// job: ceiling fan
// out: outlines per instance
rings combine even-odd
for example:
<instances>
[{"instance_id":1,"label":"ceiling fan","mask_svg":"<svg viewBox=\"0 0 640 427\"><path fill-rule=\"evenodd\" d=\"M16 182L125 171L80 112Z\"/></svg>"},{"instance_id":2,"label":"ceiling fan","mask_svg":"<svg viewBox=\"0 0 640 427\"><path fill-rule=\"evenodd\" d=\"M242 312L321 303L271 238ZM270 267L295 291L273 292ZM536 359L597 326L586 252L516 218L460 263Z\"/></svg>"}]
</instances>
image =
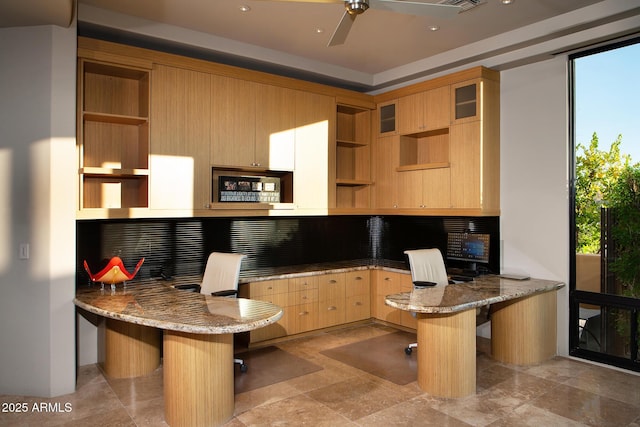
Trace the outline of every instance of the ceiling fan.
<instances>
[{"instance_id":1,"label":"ceiling fan","mask_svg":"<svg viewBox=\"0 0 640 427\"><path fill-rule=\"evenodd\" d=\"M457 5L438 3L431 3L426 0L413 0L409 1L399 0L275 0L278 1L286 1L302 3L344 3L345 11L339 23L329 41L327 46L336 46L344 43L355 19L358 15L363 13L369 8L411 15L415 15L432 16L442 18L450 18L462 11L462 7ZM456 1L448 1L445 3L456 3Z\"/></svg>"}]
</instances>

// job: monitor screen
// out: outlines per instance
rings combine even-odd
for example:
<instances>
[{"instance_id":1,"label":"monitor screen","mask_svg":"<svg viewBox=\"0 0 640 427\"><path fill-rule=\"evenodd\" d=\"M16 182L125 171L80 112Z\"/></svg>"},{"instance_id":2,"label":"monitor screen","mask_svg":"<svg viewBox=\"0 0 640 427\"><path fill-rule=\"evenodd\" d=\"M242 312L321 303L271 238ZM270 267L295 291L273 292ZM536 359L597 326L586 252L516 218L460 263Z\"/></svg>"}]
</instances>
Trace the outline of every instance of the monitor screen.
<instances>
[{"instance_id":1,"label":"monitor screen","mask_svg":"<svg viewBox=\"0 0 640 427\"><path fill-rule=\"evenodd\" d=\"M446 256L448 259L474 262L489 263L489 246L490 234L468 233L448 233L447 250Z\"/></svg>"}]
</instances>

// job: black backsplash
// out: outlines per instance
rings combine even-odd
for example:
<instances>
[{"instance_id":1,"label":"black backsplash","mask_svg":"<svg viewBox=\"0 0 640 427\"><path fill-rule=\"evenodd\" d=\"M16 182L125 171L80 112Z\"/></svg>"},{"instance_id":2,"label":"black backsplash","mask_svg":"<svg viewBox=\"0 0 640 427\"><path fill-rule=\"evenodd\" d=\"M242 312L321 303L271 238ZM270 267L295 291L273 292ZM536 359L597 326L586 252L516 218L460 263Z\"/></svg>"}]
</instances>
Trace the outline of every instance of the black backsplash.
<instances>
[{"instance_id":1,"label":"black backsplash","mask_svg":"<svg viewBox=\"0 0 640 427\"><path fill-rule=\"evenodd\" d=\"M110 257L117 255L122 258L127 269L132 269L140 258L146 258L137 278L201 274L208 254L213 251L244 253L248 257L242 264L242 272L274 267L365 259L405 261L403 250L428 247L438 247L444 252L446 248L446 233L468 231L491 234L490 270L497 272L499 267L499 217L328 216L314 217L270 217L139 220L102 220L77 222L77 285L86 284L89 279L83 268L83 260L87 262L93 272L98 271Z\"/></svg>"}]
</instances>

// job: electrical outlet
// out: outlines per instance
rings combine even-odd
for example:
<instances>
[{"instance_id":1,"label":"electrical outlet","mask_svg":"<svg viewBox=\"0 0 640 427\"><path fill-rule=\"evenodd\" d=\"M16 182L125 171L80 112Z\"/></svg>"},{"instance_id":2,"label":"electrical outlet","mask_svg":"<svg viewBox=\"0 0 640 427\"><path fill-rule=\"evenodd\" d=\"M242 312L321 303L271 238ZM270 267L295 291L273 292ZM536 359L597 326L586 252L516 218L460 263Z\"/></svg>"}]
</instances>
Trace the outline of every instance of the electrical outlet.
<instances>
[{"instance_id":1,"label":"electrical outlet","mask_svg":"<svg viewBox=\"0 0 640 427\"><path fill-rule=\"evenodd\" d=\"M22 259L29 259L30 257L30 248L28 243L21 243L19 247L19 258Z\"/></svg>"}]
</instances>

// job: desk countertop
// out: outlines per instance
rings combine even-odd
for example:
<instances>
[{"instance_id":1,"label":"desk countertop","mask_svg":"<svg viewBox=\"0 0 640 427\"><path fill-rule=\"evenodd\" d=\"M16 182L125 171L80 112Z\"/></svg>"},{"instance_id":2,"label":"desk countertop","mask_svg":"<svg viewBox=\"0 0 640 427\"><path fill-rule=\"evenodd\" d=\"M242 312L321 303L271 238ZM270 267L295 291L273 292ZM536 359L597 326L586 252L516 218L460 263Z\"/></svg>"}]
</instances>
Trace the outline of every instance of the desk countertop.
<instances>
[{"instance_id":1,"label":"desk countertop","mask_svg":"<svg viewBox=\"0 0 640 427\"><path fill-rule=\"evenodd\" d=\"M214 297L172 288L170 282L155 280L148 280L129 284L125 287L120 283L113 292L107 284L103 289L99 284L80 288L76 291L75 305L97 315L142 325L183 332L203 334L220 334L244 332L266 326L279 320L283 314L283 310L276 305L263 301L235 298Z\"/></svg>"},{"instance_id":2,"label":"desk countertop","mask_svg":"<svg viewBox=\"0 0 640 427\"><path fill-rule=\"evenodd\" d=\"M490 275L478 277L473 281L419 289L415 289L411 292L399 293L386 296L385 303L392 307L407 311L422 313L452 313L527 296L559 289L565 285L561 282L557 281L537 279L519 280L506 279L499 276Z\"/></svg>"}]
</instances>

